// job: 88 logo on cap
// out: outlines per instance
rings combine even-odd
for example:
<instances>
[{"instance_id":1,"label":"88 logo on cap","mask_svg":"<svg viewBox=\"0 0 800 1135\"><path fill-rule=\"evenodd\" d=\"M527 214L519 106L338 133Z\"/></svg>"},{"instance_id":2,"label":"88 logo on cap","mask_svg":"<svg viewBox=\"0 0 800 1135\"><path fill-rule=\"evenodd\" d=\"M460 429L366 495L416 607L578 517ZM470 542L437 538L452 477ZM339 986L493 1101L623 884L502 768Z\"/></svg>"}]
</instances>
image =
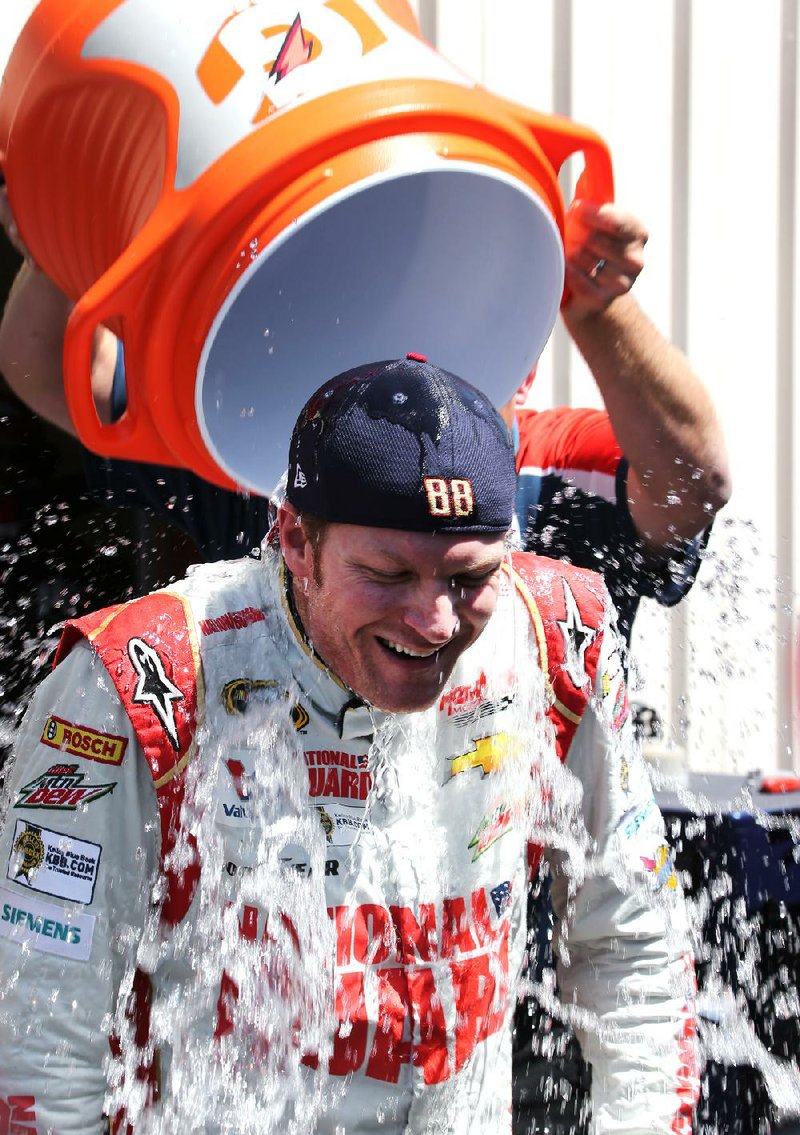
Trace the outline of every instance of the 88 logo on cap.
<instances>
[{"instance_id":1,"label":"88 logo on cap","mask_svg":"<svg viewBox=\"0 0 800 1135\"><path fill-rule=\"evenodd\" d=\"M427 497L430 516L447 518L452 517L465 518L471 516L475 508L472 482L465 479L447 479L439 477L425 477L423 482Z\"/></svg>"}]
</instances>

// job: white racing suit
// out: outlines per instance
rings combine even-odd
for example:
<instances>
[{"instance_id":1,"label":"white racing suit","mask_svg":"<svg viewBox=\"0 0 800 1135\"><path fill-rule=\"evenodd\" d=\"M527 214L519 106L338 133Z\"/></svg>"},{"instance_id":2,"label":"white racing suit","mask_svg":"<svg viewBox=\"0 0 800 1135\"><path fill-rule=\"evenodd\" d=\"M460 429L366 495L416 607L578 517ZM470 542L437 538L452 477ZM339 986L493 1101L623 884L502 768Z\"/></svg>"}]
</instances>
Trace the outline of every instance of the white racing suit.
<instances>
[{"instance_id":1,"label":"white racing suit","mask_svg":"<svg viewBox=\"0 0 800 1135\"><path fill-rule=\"evenodd\" d=\"M697 1087L691 966L683 903L643 762L630 743L624 678L603 584L594 574L522 553L504 569L497 609L480 638L462 656L436 704L424 713L388 716L361 703L314 657L291 613L282 561L271 551L264 560L202 566L170 589L81 620L66 629L56 670L37 690L18 737L0 845L0 1132L98 1135L106 1129L177 1131L445 1132L495 1135L511 1126L511 1018L525 946L526 883L534 837L546 842L555 876L554 906L562 921L560 985L592 1071L593 1132L689 1132Z\"/></svg>"}]
</instances>

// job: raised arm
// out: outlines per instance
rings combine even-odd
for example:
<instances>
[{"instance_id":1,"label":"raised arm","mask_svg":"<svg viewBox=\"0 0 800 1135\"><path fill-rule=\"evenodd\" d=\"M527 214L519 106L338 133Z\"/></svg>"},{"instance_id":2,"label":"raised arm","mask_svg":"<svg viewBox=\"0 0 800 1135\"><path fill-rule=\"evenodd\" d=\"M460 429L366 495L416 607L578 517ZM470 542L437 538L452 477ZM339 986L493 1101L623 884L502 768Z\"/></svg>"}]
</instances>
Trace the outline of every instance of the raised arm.
<instances>
[{"instance_id":1,"label":"raised arm","mask_svg":"<svg viewBox=\"0 0 800 1135\"><path fill-rule=\"evenodd\" d=\"M67 408L63 377L62 363L65 329L73 304L47 276L33 264L19 238L9 207L5 187L0 189L0 223L11 241L25 258L12 285L0 323L0 371L15 394L34 412L69 433L76 433ZM110 331L100 327L95 336L92 370L92 386L99 415L104 422L110 421L111 390L116 358L117 341Z\"/></svg>"},{"instance_id":2,"label":"raised arm","mask_svg":"<svg viewBox=\"0 0 800 1135\"><path fill-rule=\"evenodd\" d=\"M658 331L629 292L642 268L647 233L639 220L613 207L578 203L570 213L567 230L567 285L571 296L562 313L566 327L584 357L601 392L618 441L629 463L628 486L630 514L644 543L654 551L699 534L730 497L730 477L725 442L712 399L683 354Z\"/></svg>"}]
</instances>

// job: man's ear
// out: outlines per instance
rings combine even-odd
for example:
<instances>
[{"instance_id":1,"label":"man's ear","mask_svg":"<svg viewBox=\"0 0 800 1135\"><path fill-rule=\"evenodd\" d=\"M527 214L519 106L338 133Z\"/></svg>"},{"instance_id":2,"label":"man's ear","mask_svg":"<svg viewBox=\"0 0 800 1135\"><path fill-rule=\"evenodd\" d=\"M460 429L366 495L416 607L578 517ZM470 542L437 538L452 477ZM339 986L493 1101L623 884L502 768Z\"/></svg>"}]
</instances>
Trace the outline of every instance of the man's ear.
<instances>
[{"instance_id":1,"label":"man's ear","mask_svg":"<svg viewBox=\"0 0 800 1135\"><path fill-rule=\"evenodd\" d=\"M311 578L313 570L313 550L311 542L302 526L300 515L291 503L285 501L279 506L278 517L278 528L282 555L291 574L297 578Z\"/></svg>"}]
</instances>

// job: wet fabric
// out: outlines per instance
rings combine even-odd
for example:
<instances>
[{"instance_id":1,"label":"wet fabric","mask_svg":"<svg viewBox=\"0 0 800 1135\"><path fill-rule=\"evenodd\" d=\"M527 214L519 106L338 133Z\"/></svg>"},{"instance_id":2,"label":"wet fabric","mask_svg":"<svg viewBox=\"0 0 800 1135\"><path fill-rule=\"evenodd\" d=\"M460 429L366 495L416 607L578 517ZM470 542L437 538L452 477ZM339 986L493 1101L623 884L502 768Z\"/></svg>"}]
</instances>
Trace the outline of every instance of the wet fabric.
<instances>
[{"instance_id":1,"label":"wet fabric","mask_svg":"<svg viewBox=\"0 0 800 1135\"><path fill-rule=\"evenodd\" d=\"M1 845L0 968L5 988L0 1046L0 1101L24 1109L44 1131L101 1135L109 1022L134 960L153 988L153 1017L167 1031L198 972L208 965L219 989L192 1023L205 1037L232 1037L264 982L242 983L240 998L211 963L227 934L269 964L258 943L309 942L310 926L332 937L339 1025L329 1057L332 1080L349 1085L316 1122L315 1132L373 1133L379 1114L386 1133L443 1131L484 1135L510 1130L512 993L523 958L529 833L560 831L568 842L548 855L555 877L554 908L564 914L575 867L564 848L577 839L579 869L596 864L580 881L566 939L572 963L560 973L565 994L598 1015L608 1035L604 1043L589 1026L579 1035L592 1069L596 1132L641 1131L683 1131L693 1095L691 973L687 967L684 912L644 764L629 743L622 664L602 587L596 578L521 555L503 584L498 609L483 635L462 657L436 705L419 715L385 715L357 701L312 655L289 614L280 564L271 552L265 560L202 567L163 597L148 597L78 625L53 676L39 688L22 730ZM299 929L282 935L247 889L261 855L259 804L281 803L274 852L284 869L266 873L275 886L316 893L316 920L304 926L302 903L290 909ZM192 1044L160 1054L166 1078L185 1052L191 1054L188 1106L211 1083L210 1109L222 1092ZM172 865L200 866L195 895L173 890L160 871L173 851ZM212 807L174 812L173 787L187 785L198 768L194 792L210 791ZM546 776L562 771L551 751L554 728L571 775L548 792ZM197 842L168 844L178 826L197 816ZM216 895L218 918L202 938L202 897ZM267 967L267 990L291 990L291 977ZM221 843L219 859L204 858L204 823ZM541 664L555 691L550 712ZM156 893L163 905L156 932L152 920ZM208 1132L222 1127L220 1116L206 1115ZM170 1105L168 1078L159 1107ZM305 1054L301 1026L295 1056ZM321 1074L303 1065L310 1083Z\"/></svg>"}]
</instances>

